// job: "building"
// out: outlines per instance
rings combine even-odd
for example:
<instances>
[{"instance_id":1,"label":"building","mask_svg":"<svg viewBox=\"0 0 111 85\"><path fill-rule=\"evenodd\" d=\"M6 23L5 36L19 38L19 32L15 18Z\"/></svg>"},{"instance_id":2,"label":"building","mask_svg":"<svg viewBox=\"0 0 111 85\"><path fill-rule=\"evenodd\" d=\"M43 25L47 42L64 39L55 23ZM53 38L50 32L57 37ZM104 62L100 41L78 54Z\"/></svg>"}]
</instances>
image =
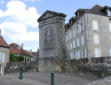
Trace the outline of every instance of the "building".
<instances>
[{"instance_id":1,"label":"building","mask_svg":"<svg viewBox=\"0 0 111 85\"><path fill-rule=\"evenodd\" d=\"M41 17L38 19L39 25L39 49L40 47L39 54L39 71L46 72L46 71L50 72L51 71L61 71L61 67L62 67L59 63L59 62L61 63L60 59L61 60L63 60L65 56L64 50L65 48L64 41L65 43L65 35L64 37L65 31L64 27L65 25L65 19L66 15L62 13L52 12L54 11L48 11L47 9L47 11L43 13Z\"/></svg>"},{"instance_id":2,"label":"building","mask_svg":"<svg viewBox=\"0 0 111 85\"><path fill-rule=\"evenodd\" d=\"M78 9L75 14L75 17L72 17L69 21L69 23L65 25L66 33L66 39L67 53L69 57L67 58L72 59L90 58L105 57L111 56L111 7L107 6L102 7L98 5L96 5L90 9Z\"/></svg>"},{"instance_id":3,"label":"building","mask_svg":"<svg viewBox=\"0 0 111 85\"><path fill-rule=\"evenodd\" d=\"M59 60L63 60L64 62L64 58L66 61L66 56L67 54L67 59L78 59L76 60L83 59L88 59L93 58L106 57L111 56L111 7L107 6L101 7L103 6L96 5L90 9L79 9L75 12L75 16L72 17L67 24L64 24L65 19L66 15L62 13L53 12L51 11L47 11L38 19L39 25L39 49L40 47L39 56L39 71L53 71L58 69L58 67L60 71L60 66L56 63L55 65L55 62Z\"/></svg>"},{"instance_id":4,"label":"building","mask_svg":"<svg viewBox=\"0 0 111 85\"><path fill-rule=\"evenodd\" d=\"M9 44L10 49L10 53L12 53L16 56L23 56L24 57L24 61L29 61L34 60L33 57L33 56L32 52L28 51L24 49L23 48L23 44L19 45L15 43L10 43L12 44ZM11 56L10 55L10 57L11 57Z\"/></svg>"},{"instance_id":5,"label":"building","mask_svg":"<svg viewBox=\"0 0 111 85\"><path fill-rule=\"evenodd\" d=\"M0 76L4 75L5 68L6 66L9 61L9 47L7 43L4 39L1 34L1 29L0 32Z\"/></svg>"},{"instance_id":6,"label":"building","mask_svg":"<svg viewBox=\"0 0 111 85\"><path fill-rule=\"evenodd\" d=\"M31 61L37 61L39 59L37 59L39 56L39 51L35 52L32 52L33 58Z\"/></svg>"}]
</instances>

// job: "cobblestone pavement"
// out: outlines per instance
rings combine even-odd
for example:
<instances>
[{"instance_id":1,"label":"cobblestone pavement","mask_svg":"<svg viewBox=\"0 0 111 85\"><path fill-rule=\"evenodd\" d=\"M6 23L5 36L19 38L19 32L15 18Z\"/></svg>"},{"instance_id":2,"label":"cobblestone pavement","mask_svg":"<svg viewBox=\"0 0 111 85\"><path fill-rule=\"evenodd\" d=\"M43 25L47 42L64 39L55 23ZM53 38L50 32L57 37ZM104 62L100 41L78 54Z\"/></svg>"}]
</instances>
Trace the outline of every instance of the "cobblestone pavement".
<instances>
[{"instance_id":1,"label":"cobblestone pavement","mask_svg":"<svg viewBox=\"0 0 111 85\"><path fill-rule=\"evenodd\" d=\"M24 73L24 78L25 79L21 80L18 79L19 75L20 74L13 74L5 75L4 77L0 77L0 85L50 85L50 73L32 72L34 73ZM95 78L91 78L85 75L80 74L68 73L62 74L64 73L55 73L55 85L87 85L87 84L96 80L98 79Z\"/></svg>"}]
</instances>

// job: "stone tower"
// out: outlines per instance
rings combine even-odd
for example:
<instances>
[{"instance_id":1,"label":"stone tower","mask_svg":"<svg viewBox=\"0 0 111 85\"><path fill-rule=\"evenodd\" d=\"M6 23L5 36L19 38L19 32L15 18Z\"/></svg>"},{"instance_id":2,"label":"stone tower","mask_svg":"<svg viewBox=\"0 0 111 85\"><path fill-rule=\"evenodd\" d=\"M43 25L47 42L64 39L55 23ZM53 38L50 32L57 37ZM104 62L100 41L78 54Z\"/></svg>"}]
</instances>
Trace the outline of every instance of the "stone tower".
<instances>
[{"instance_id":1,"label":"stone tower","mask_svg":"<svg viewBox=\"0 0 111 85\"><path fill-rule=\"evenodd\" d=\"M61 64L60 66L61 61L60 60L64 59L65 55L64 50L65 46L64 48L65 45L64 44L65 41L63 40L65 39L64 34L65 33L64 29L65 23L65 19L66 15L62 13L52 12L54 11L50 11L46 10L48 11L44 12L42 16L38 19L39 25L39 46L40 50L39 59L39 71L44 72L57 71L61 71Z\"/></svg>"}]
</instances>

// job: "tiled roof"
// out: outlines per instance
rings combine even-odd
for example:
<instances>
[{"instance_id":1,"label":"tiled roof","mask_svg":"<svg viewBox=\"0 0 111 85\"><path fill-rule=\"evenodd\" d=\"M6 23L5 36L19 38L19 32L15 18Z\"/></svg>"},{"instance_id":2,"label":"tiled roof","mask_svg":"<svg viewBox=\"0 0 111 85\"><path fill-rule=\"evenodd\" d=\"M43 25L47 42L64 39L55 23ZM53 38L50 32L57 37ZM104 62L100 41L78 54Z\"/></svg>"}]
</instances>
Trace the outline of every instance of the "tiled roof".
<instances>
[{"instance_id":1,"label":"tiled roof","mask_svg":"<svg viewBox=\"0 0 111 85\"><path fill-rule=\"evenodd\" d=\"M6 42L2 36L0 36L0 46L5 47L9 47L7 42Z\"/></svg>"},{"instance_id":2,"label":"tiled roof","mask_svg":"<svg viewBox=\"0 0 111 85\"><path fill-rule=\"evenodd\" d=\"M103 7L100 6L100 5L96 5L92 7L89 11L90 12L95 12L100 11Z\"/></svg>"},{"instance_id":3,"label":"tiled roof","mask_svg":"<svg viewBox=\"0 0 111 85\"><path fill-rule=\"evenodd\" d=\"M32 57L33 56L32 53L26 50L22 49L22 53L28 56Z\"/></svg>"},{"instance_id":4,"label":"tiled roof","mask_svg":"<svg viewBox=\"0 0 111 85\"><path fill-rule=\"evenodd\" d=\"M38 22L39 22L45 19L42 18L48 13L52 14L56 16L60 16L65 17L67 16L65 14L52 11L46 10L40 17L38 20Z\"/></svg>"},{"instance_id":5,"label":"tiled roof","mask_svg":"<svg viewBox=\"0 0 111 85\"><path fill-rule=\"evenodd\" d=\"M16 48L15 49L11 49L10 52L16 54L21 54L22 53L21 50L20 50Z\"/></svg>"},{"instance_id":6,"label":"tiled roof","mask_svg":"<svg viewBox=\"0 0 111 85\"><path fill-rule=\"evenodd\" d=\"M17 48L19 45L15 43L13 43L9 44L10 47Z\"/></svg>"},{"instance_id":7,"label":"tiled roof","mask_svg":"<svg viewBox=\"0 0 111 85\"><path fill-rule=\"evenodd\" d=\"M10 50L11 53L18 54L26 55L27 56L32 57L35 56L33 57L37 56L37 53L39 52L34 52L28 51L20 47L19 46L19 45L15 43L12 43L9 45L11 49Z\"/></svg>"},{"instance_id":8,"label":"tiled roof","mask_svg":"<svg viewBox=\"0 0 111 85\"><path fill-rule=\"evenodd\" d=\"M38 52L33 52L31 53L35 56L37 56Z\"/></svg>"},{"instance_id":9,"label":"tiled roof","mask_svg":"<svg viewBox=\"0 0 111 85\"><path fill-rule=\"evenodd\" d=\"M32 56L31 52L28 51L23 49L13 48L15 49L10 49L10 52L16 54L21 54L26 55L30 57L32 57Z\"/></svg>"},{"instance_id":10,"label":"tiled roof","mask_svg":"<svg viewBox=\"0 0 111 85\"><path fill-rule=\"evenodd\" d=\"M88 13L100 15L105 16L107 16L106 9L110 9L111 11L111 7L107 6L101 7L103 6L97 5L94 6L90 9L79 9L75 12L76 16L76 19L75 20L77 20L82 16L83 16L84 13ZM71 24L69 23L65 25L66 32L68 29L69 27L70 29ZM79 18L78 16L77 12L78 13L79 11ZM72 19L71 17L71 19L69 21ZM75 23L74 21L73 23ZM74 19L74 16L73 18Z\"/></svg>"}]
</instances>

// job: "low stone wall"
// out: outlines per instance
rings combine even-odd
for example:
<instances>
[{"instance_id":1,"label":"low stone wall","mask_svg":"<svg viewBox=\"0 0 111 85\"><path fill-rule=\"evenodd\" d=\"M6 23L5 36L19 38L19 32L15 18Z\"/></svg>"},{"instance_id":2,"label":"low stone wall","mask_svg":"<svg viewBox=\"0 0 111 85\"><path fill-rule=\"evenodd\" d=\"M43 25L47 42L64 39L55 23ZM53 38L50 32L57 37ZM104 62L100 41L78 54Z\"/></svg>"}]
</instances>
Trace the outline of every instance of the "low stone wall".
<instances>
[{"instance_id":1,"label":"low stone wall","mask_svg":"<svg viewBox=\"0 0 111 85\"><path fill-rule=\"evenodd\" d=\"M69 60L65 63L67 63L66 67L66 71L69 72L82 72L88 74L86 73L90 73L95 76L99 77L103 77L110 76L111 74L111 57L102 57L98 58L93 58L87 59L73 60Z\"/></svg>"},{"instance_id":2,"label":"low stone wall","mask_svg":"<svg viewBox=\"0 0 111 85\"><path fill-rule=\"evenodd\" d=\"M23 66L23 70L24 72L31 71L38 71L38 66L36 61L32 62L15 62L7 63L7 65L5 69L5 74L14 73L19 72L20 66L21 64Z\"/></svg>"}]
</instances>

